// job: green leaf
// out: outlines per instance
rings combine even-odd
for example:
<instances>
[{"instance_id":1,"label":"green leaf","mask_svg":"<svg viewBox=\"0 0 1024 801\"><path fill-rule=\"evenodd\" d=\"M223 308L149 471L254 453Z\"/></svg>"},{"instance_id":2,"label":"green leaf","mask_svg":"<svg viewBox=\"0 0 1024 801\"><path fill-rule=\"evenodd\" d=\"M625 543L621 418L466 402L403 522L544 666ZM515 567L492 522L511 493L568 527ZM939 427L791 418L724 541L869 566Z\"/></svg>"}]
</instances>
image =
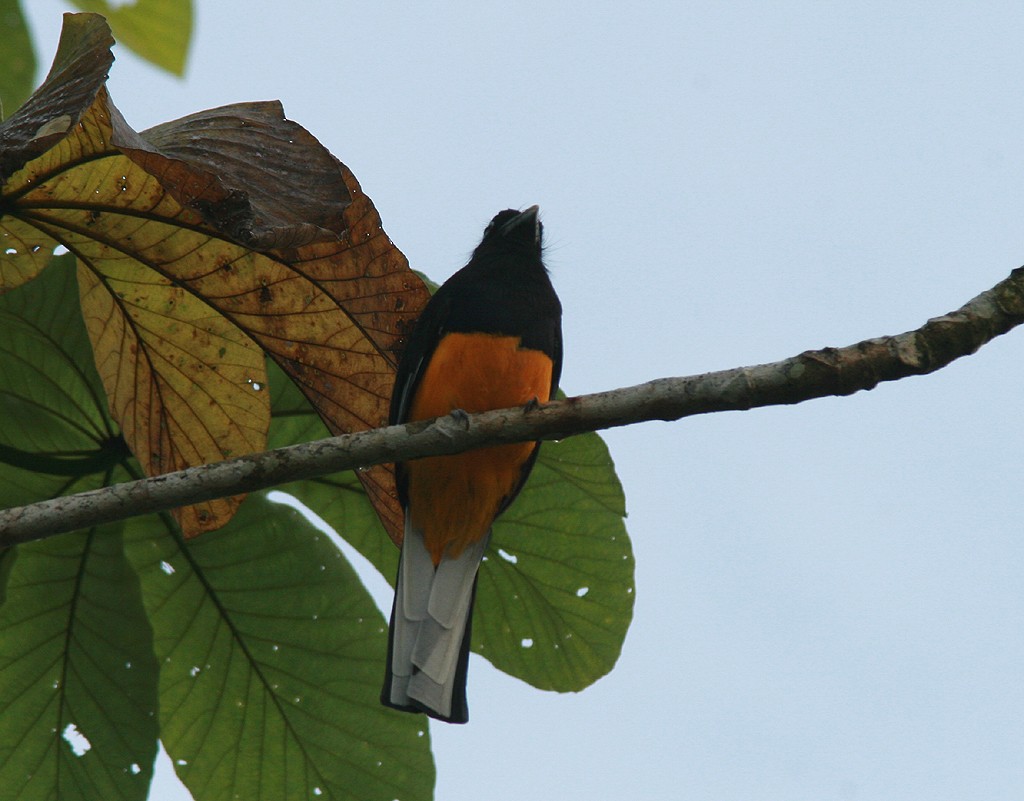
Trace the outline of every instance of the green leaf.
<instances>
[{"instance_id":1,"label":"green leaf","mask_svg":"<svg viewBox=\"0 0 1024 801\"><path fill-rule=\"evenodd\" d=\"M248 798L429 798L435 774L423 720L384 709L377 703L385 646L384 621L353 573L326 539L291 511L253 495L236 522L184 550L161 517L131 521L131 554L144 578L146 609L159 633L161 724L169 753L188 762L177 767L198 799L231 797L234 792ZM94 691L95 710L71 704L65 716L93 745L81 758L73 755L47 704L54 703L52 651L64 641L35 645L51 634L62 613L66 629L70 602L89 631L131 635L143 612L131 594L109 580L110 600L126 607L113 622L84 600L89 583L68 597L61 568L35 559L80 540L68 535L0 553L0 578L10 575L8 600L0 615L0 740L0 780L0 788L24 788L18 798L55 797L47 788L58 779L94 789L72 797L69 783L59 797L108 798L144 797L153 756L124 758L124 748L104 747L122 773L108 769L110 786L85 783L96 778L81 768L103 763L91 757L106 736L89 714L116 719L125 702L106 686ZM4 500L22 503L72 488L104 484L104 474L82 473L103 464L101 442L112 433L81 318L72 258L63 257L41 275L0 298L0 413L13 424L0 427L0 476ZM114 540L97 534L88 553L67 555L58 550L59 565L93 564L95 548ZM134 641L145 653L129 659L108 643L106 657L140 666L153 647L149 633ZM110 677L120 676L103 654L91 655ZM142 786L141 795L124 795L121 785ZM133 741L153 747L156 722L152 734ZM256 750L261 770L251 769ZM130 721L113 729L133 731ZM28 623L45 627L33 634Z\"/></svg>"},{"instance_id":2,"label":"green leaf","mask_svg":"<svg viewBox=\"0 0 1024 801\"><path fill-rule=\"evenodd\" d=\"M102 14L108 21L118 41L131 49L142 58L171 73L179 76L183 75L193 28L193 12L191 0L138 0L132 4L111 3L106 0L72 0L73 5L83 10Z\"/></svg>"},{"instance_id":3,"label":"green leaf","mask_svg":"<svg viewBox=\"0 0 1024 801\"><path fill-rule=\"evenodd\" d=\"M98 377L80 311L73 256L59 257L35 279L0 297L0 421L0 509L101 486L105 472L127 455L107 412L107 402Z\"/></svg>"},{"instance_id":4,"label":"green leaf","mask_svg":"<svg viewBox=\"0 0 1024 801\"><path fill-rule=\"evenodd\" d=\"M152 649L152 633L142 606L138 579L124 558L120 525L61 536L11 549L3 561L12 560L6 600L0 611L0 783L4 797L26 801L38 799L146 799L157 746L156 694L157 666Z\"/></svg>"},{"instance_id":5,"label":"green leaf","mask_svg":"<svg viewBox=\"0 0 1024 801\"><path fill-rule=\"evenodd\" d=\"M386 644L384 620L347 562L328 539L291 508L271 503L260 493L249 496L228 526L183 545L154 517L129 524L128 552L142 579L145 603L154 628L156 653L161 664L160 699L162 739L180 777L198 801L228 799L410 799L431 797L434 769L424 720L385 709L378 702Z\"/></svg>"},{"instance_id":6,"label":"green leaf","mask_svg":"<svg viewBox=\"0 0 1024 801\"><path fill-rule=\"evenodd\" d=\"M399 552L385 531L354 471L347 471L279 487L281 491L292 494L325 519L342 537L353 545L393 583ZM268 437L268 449L326 438L330 433L304 396L282 370L268 361L268 376L271 393L272 420Z\"/></svg>"},{"instance_id":7,"label":"green leaf","mask_svg":"<svg viewBox=\"0 0 1024 801\"><path fill-rule=\"evenodd\" d=\"M124 560L120 525L19 546L0 556L0 578L6 578L0 617L0 784L20 799L79 798L145 799L156 749L156 663L136 577ZM0 506L12 506L105 485L126 454L109 419L80 312L73 257L59 257L35 279L0 297L0 454ZM77 756L70 743L89 743L89 749Z\"/></svg>"},{"instance_id":8,"label":"green leaf","mask_svg":"<svg viewBox=\"0 0 1024 801\"><path fill-rule=\"evenodd\" d=\"M597 434L587 434L543 445L537 463L520 496L495 524L491 544L480 572L477 609L473 627L473 649L490 660L495 666L537 687L561 692L582 690L610 671L617 660L632 617L634 597L634 558L624 523L624 497L606 446Z\"/></svg>"},{"instance_id":9,"label":"green leaf","mask_svg":"<svg viewBox=\"0 0 1024 801\"><path fill-rule=\"evenodd\" d=\"M28 28L18 0L0 0L0 39L3 43L0 54L0 119L4 119L16 110L28 97L33 89L37 62Z\"/></svg>"},{"instance_id":10,"label":"green leaf","mask_svg":"<svg viewBox=\"0 0 1024 801\"><path fill-rule=\"evenodd\" d=\"M0 608L6 601L6 593L7 585L12 567L16 557L17 548L5 548L0 550Z\"/></svg>"},{"instance_id":11,"label":"green leaf","mask_svg":"<svg viewBox=\"0 0 1024 801\"><path fill-rule=\"evenodd\" d=\"M632 618L634 595L634 559L624 523L624 497L606 446L596 433L544 444L532 475L517 500L495 525L492 540L481 569L473 625L473 650L488 658L496 667L539 688L564 692L581 690L613 669ZM281 489L305 503L366 557L393 585L398 554L376 517L353 472L285 485ZM300 394L283 376L270 372L273 414L269 448L326 437L326 432Z\"/></svg>"}]
</instances>

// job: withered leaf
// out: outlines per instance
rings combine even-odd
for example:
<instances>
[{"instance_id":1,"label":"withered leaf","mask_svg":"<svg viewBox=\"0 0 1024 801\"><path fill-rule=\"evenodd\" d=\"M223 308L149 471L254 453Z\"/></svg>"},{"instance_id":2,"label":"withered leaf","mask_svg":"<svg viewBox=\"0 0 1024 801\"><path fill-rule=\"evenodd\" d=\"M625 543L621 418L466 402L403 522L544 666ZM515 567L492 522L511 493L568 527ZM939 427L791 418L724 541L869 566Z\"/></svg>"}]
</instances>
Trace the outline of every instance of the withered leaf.
<instances>
[{"instance_id":1,"label":"withered leaf","mask_svg":"<svg viewBox=\"0 0 1024 801\"><path fill-rule=\"evenodd\" d=\"M31 159L42 154L67 134L90 106L98 90L105 82L113 57L110 48L114 43L109 29L99 16L92 14L65 14L57 51L50 71L43 83L19 109L0 125L0 186L12 174Z\"/></svg>"},{"instance_id":2,"label":"withered leaf","mask_svg":"<svg viewBox=\"0 0 1024 801\"><path fill-rule=\"evenodd\" d=\"M336 159L303 127L285 118L279 101L236 104L199 112L146 130L140 135L115 123L115 136L119 147L151 174L160 174L162 183L182 205L197 208L206 219L237 241L259 249L293 247L319 240L335 238L345 232L344 210L351 200Z\"/></svg>"},{"instance_id":3,"label":"withered leaf","mask_svg":"<svg viewBox=\"0 0 1024 801\"><path fill-rule=\"evenodd\" d=\"M71 131L9 175L0 195L0 235L7 244L0 254L0 286L27 279L58 243L77 256L83 313L113 415L147 473L155 474L264 448L269 415L262 348L292 377L335 433L378 426L386 420L397 350L404 332L426 302L427 291L382 229L378 214L351 174L306 131L284 118L277 103L242 104L192 115L140 135L131 129L111 102L99 76L99 85ZM389 470L379 467L359 474L393 538L400 535L400 515ZM209 503L178 513L185 532L192 534L222 526L238 505L236 499ZM103 27L102 18L78 14Z\"/></svg>"}]
</instances>

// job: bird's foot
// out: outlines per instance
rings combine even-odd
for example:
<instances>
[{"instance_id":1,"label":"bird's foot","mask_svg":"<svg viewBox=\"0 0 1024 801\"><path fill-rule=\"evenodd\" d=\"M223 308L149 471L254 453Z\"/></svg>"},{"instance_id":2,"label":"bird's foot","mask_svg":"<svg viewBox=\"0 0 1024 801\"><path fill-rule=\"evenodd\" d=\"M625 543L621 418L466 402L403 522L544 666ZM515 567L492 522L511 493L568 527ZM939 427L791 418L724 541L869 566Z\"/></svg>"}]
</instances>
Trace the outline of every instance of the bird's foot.
<instances>
[{"instance_id":1,"label":"bird's foot","mask_svg":"<svg viewBox=\"0 0 1024 801\"><path fill-rule=\"evenodd\" d=\"M458 423L464 428L468 429L469 425L469 415L465 410L458 408L452 409L449 415L454 421Z\"/></svg>"}]
</instances>

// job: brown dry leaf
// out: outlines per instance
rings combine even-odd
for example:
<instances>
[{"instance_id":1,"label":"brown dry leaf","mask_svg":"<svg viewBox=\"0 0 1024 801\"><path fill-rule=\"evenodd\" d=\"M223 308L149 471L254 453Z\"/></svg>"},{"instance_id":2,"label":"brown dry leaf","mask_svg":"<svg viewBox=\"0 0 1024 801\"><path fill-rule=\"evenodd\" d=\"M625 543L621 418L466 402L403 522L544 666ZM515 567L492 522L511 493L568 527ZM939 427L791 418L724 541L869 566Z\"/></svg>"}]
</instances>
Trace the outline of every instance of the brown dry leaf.
<instances>
[{"instance_id":1,"label":"brown dry leaf","mask_svg":"<svg viewBox=\"0 0 1024 801\"><path fill-rule=\"evenodd\" d=\"M198 208L232 239L258 249L293 247L313 241L335 239L346 230L343 213L351 200L336 159L303 127L286 119L279 101L236 104L199 112L149 129L139 136L129 129L118 130L118 145L146 170L161 177L161 181L182 205Z\"/></svg>"},{"instance_id":2,"label":"brown dry leaf","mask_svg":"<svg viewBox=\"0 0 1024 801\"><path fill-rule=\"evenodd\" d=\"M261 347L292 376L335 433L378 426L386 420L397 350L405 330L426 302L428 292L380 227L379 216L350 173L305 130L286 119L277 103L243 104L202 112L139 135L126 124L103 88L106 73L93 72L94 94L86 110L74 109L75 127L44 153L11 160L0 200L0 235L33 245L0 255L0 284L27 274L25 265L60 242L77 256L84 317L113 414L147 473L156 474L263 448L270 415ZM359 474L392 537L400 536L400 515L389 470L379 468ZM222 526L238 504L238 499L213 502L179 513L184 530L190 534ZM83 39L80 24L71 32Z\"/></svg>"}]
</instances>

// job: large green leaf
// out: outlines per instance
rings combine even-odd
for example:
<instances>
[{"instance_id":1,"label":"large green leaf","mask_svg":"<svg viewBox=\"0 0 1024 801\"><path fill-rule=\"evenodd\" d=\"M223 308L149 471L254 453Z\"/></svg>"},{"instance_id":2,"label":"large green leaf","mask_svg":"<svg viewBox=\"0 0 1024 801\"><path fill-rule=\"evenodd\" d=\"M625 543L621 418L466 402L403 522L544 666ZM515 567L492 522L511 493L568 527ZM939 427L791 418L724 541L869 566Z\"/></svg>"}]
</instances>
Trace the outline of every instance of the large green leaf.
<instances>
[{"instance_id":1,"label":"large green leaf","mask_svg":"<svg viewBox=\"0 0 1024 801\"><path fill-rule=\"evenodd\" d=\"M156 748L156 668L149 626L142 608L137 579L124 561L118 525L84 533L71 534L10 549L0 557L0 579L6 580L0 610L0 788L19 788L16 798L145 798ZM110 421L80 313L73 257L59 257L36 279L0 297L0 506L18 505L108 484L126 453ZM86 738L91 748L77 757L64 733L75 743L74 730Z\"/></svg>"},{"instance_id":2,"label":"large green leaf","mask_svg":"<svg viewBox=\"0 0 1024 801\"><path fill-rule=\"evenodd\" d=\"M634 559L623 520L625 513L623 493L606 447L598 435L590 434L544 445L532 475L516 501L497 522L480 575L473 629L473 649L504 671L544 690L571 691L584 689L613 668L632 618L634 595ZM323 518L393 583L398 556L351 472L282 486ZM268 447L327 436L325 431L301 396L278 371L270 371L273 419Z\"/></svg>"},{"instance_id":3,"label":"large green leaf","mask_svg":"<svg viewBox=\"0 0 1024 801\"><path fill-rule=\"evenodd\" d=\"M6 602L6 592L7 584L10 574L17 552L17 548L8 548L4 549L0 549L0 608Z\"/></svg>"},{"instance_id":4,"label":"large green leaf","mask_svg":"<svg viewBox=\"0 0 1024 801\"><path fill-rule=\"evenodd\" d=\"M624 497L605 444L597 434L586 434L555 443L545 443L524 492L495 524L492 541L480 573L478 598L486 599L474 617L473 648L503 670L541 688L563 692L581 690L611 670L617 660L632 617L634 594L634 556L624 524Z\"/></svg>"},{"instance_id":5,"label":"large green leaf","mask_svg":"<svg viewBox=\"0 0 1024 801\"><path fill-rule=\"evenodd\" d=\"M152 633L142 606L138 579L124 558L120 525L66 535L21 546L5 555L10 571L6 600L0 614L0 796L21 801L60 799L146 799L157 745L156 693L157 666L152 649Z\"/></svg>"},{"instance_id":6,"label":"large green leaf","mask_svg":"<svg viewBox=\"0 0 1024 801\"><path fill-rule=\"evenodd\" d=\"M325 519L343 538L354 546L393 583L399 552L385 531L354 471L346 471L281 487L282 491L292 494ZM268 449L325 438L331 434L304 396L278 366L268 361L272 417L268 438Z\"/></svg>"},{"instance_id":7,"label":"large green leaf","mask_svg":"<svg viewBox=\"0 0 1024 801\"><path fill-rule=\"evenodd\" d=\"M4 42L0 50L0 120L9 115L27 99L33 89L36 67L36 58L26 22L20 6L20 0L0 0L0 41Z\"/></svg>"},{"instance_id":8,"label":"large green leaf","mask_svg":"<svg viewBox=\"0 0 1024 801\"><path fill-rule=\"evenodd\" d=\"M167 71L179 76L183 74L193 28L193 12L191 0L138 0L133 3L112 3L105 0L71 0L73 4L84 11L100 13L107 19L118 41L127 46L144 59Z\"/></svg>"},{"instance_id":9,"label":"large green leaf","mask_svg":"<svg viewBox=\"0 0 1024 801\"><path fill-rule=\"evenodd\" d=\"M419 720L381 708L377 701L385 645L384 621L336 549L292 512L254 496L237 522L185 552L166 518L132 520L131 554L145 580L146 609L158 631L163 737L197 798L313 798L381 797L428 798L434 781L429 741ZM149 676L151 696L157 692L152 639L133 575L113 561L120 553L120 530L86 537L68 535L0 553L0 579L10 576L9 596L0 611L0 788L21 788L18 797L60 798L144 798L157 734L155 717L146 716L147 734L131 718L130 680ZM35 279L0 297L0 411L11 424L0 427L0 475L4 500L19 504L68 490L103 484L111 466L125 457L119 447L106 448L112 432L79 312L73 262L65 256ZM90 741L91 749L78 758L63 737L68 722ZM54 687L61 659L85 678ZM111 731L127 733L143 755L108 742ZM109 610L92 598L103 587ZM99 665L99 677L78 665ZM253 768L254 748L264 755ZM91 774L101 767L107 779Z\"/></svg>"},{"instance_id":10,"label":"large green leaf","mask_svg":"<svg viewBox=\"0 0 1024 801\"><path fill-rule=\"evenodd\" d=\"M25 504L67 493L84 491L101 485L104 472L127 455L108 414L105 396L93 364L92 354L79 308L74 258L67 255L58 258L36 279L0 296L0 451L0 508Z\"/></svg>"},{"instance_id":11,"label":"large green leaf","mask_svg":"<svg viewBox=\"0 0 1024 801\"><path fill-rule=\"evenodd\" d=\"M180 777L198 801L230 799L429 799L435 775L424 721L383 708L377 700L386 645L384 620L353 571L329 539L291 508L271 503L259 492L248 498L228 526L183 546L156 517L129 524L128 552L140 575L160 663L160 714L162 739Z\"/></svg>"}]
</instances>

